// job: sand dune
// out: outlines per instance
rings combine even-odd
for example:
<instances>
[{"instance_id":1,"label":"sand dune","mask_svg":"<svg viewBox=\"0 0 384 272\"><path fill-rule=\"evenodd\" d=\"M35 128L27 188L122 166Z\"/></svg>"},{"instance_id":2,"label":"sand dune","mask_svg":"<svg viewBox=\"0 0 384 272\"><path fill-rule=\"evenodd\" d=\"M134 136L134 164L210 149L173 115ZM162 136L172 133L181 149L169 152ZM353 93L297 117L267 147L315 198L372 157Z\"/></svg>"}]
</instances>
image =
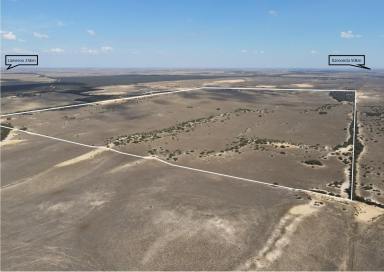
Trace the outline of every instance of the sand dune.
<instances>
[{"instance_id":1,"label":"sand dune","mask_svg":"<svg viewBox=\"0 0 384 272\"><path fill-rule=\"evenodd\" d=\"M235 270L263 269L268 267L274 262L280 258L283 253L284 249L290 242L291 238L297 229L300 223L308 216L312 215L320 209L320 207L314 206L314 202L308 204L298 205L293 207L281 218L279 222L270 235L263 248L253 257L252 257L241 266Z\"/></svg>"},{"instance_id":2,"label":"sand dune","mask_svg":"<svg viewBox=\"0 0 384 272\"><path fill-rule=\"evenodd\" d=\"M95 150L94 150L79 156L74 158L60 163L55 165L55 167L64 167L85 161L91 159L92 159L96 156L108 150L106 149L97 149Z\"/></svg>"},{"instance_id":3,"label":"sand dune","mask_svg":"<svg viewBox=\"0 0 384 272\"><path fill-rule=\"evenodd\" d=\"M131 167L134 166L141 164L147 161L146 159L138 159L138 160L121 165L118 166L110 170L108 173L115 173L117 172L126 170L126 169Z\"/></svg>"},{"instance_id":4,"label":"sand dune","mask_svg":"<svg viewBox=\"0 0 384 272\"><path fill-rule=\"evenodd\" d=\"M21 139L12 139L20 134L18 134L18 133L13 130L11 130L7 137L2 141L0 143L0 147L8 146L9 145L14 145L23 142L25 142L25 140Z\"/></svg>"},{"instance_id":5,"label":"sand dune","mask_svg":"<svg viewBox=\"0 0 384 272\"><path fill-rule=\"evenodd\" d=\"M314 85L307 83L299 83L297 84L292 84L290 85L296 87L301 88L313 88L314 86Z\"/></svg>"},{"instance_id":6,"label":"sand dune","mask_svg":"<svg viewBox=\"0 0 384 272\"><path fill-rule=\"evenodd\" d=\"M363 203L360 204L360 203L355 206L356 208L356 220L363 223L369 223L375 221L375 219L379 217L384 215L384 209L378 207L367 205Z\"/></svg>"}]
</instances>

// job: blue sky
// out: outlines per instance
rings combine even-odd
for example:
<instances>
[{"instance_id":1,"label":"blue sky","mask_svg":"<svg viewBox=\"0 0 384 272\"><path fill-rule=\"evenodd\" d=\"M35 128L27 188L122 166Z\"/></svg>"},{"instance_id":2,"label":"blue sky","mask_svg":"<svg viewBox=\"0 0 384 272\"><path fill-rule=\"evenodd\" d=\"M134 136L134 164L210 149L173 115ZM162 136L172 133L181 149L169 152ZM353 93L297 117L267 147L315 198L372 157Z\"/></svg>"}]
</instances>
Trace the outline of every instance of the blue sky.
<instances>
[{"instance_id":1,"label":"blue sky","mask_svg":"<svg viewBox=\"0 0 384 272\"><path fill-rule=\"evenodd\" d=\"M2 54L39 54L40 65L44 67L179 67L278 68L326 68L328 54L367 54L367 66L375 68L384 68L384 21L383 17L384 1L378 0L236 0L229 1L222 0L2 0L2 23L1 27L2 45Z\"/></svg>"}]
</instances>

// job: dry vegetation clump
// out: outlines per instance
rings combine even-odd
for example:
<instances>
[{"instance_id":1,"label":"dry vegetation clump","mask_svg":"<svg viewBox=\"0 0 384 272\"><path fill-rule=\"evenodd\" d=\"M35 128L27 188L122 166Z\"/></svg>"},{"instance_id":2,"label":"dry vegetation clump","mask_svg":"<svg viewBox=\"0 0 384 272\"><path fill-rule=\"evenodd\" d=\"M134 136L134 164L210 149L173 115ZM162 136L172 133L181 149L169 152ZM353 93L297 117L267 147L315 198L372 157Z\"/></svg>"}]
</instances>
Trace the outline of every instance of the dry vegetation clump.
<instances>
[{"instance_id":1,"label":"dry vegetation clump","mask_svg":"<svg viewBox=\"0 0 384 272\"><path fill-rule=\"evenodd\" d=\"M3 126L7 126L5 127L0 127L1 141L5 140L11 131L13 129L10 129L13 127L11 123L7 122L3 123L0 124ZM6 128L6 127L10 127L10 128Z\"/></svg>"},{"instance_id":2,"label":"dry vegetation clump","mask_svg":"<svg viewBox=\"0 0 384 272\"><path fill-rule=\"evenodd\" d=\"M311 159L309 160L305 160L304 163L310 165L321 166L323 165L321 161L315 159Z\"/></svg>"},{"instance_id":3,"label":"dry vegetation clump","mask_svg":"<svg viewBox=\"0 0 384 272\"><path fill-rule=\"evenodd\" d=\"M165 137L174 136L181 133L187 133L191 131L200 125L212 122L223 122L230 119L231 115L235 114L236 116L247 113L256 111L244 108L238 108L233 111L199 118L182 122L170 127L165 128L146 132L142 132L114 137L107 139L107 144L113 143L116 146L129 144L131 143L138 144L143 142L152 141Z\"/></svg>"}]
</instances>

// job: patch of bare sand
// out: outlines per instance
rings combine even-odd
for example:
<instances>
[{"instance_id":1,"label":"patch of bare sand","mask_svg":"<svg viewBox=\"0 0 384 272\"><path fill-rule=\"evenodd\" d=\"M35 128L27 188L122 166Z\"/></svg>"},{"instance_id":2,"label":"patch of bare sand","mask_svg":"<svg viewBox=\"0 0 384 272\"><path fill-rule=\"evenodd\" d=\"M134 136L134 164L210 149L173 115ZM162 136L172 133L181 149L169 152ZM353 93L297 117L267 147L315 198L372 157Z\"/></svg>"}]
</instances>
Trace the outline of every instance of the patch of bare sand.
<instances>
[{"instance_id":1,"label":"patch of bare sand","mask_svg":"<svg viewBox=\"0 0 384 272\"><path fill-rule=\"evenodd\" d=\"M8 146L10 145L14 145L25 141L26 140L5 140L0 142L0 147Z\"/></svg>"},{"instance_id":2,"label":"patch of bare sand","mask_svg":"<svg viewBox=\"0 0 384 272\"><path fill-rule=\"evenodd\" d=\"M254 87L261 88L276 88L276 86L274 85L257 85Z\"/></svg>"},{"instance_id":3,"label":"patch of bare sand","mask_svg":"<svg viewBox=\"0 0 384 272\"><path fill-rule=\"evenodd\" d=\"M361 168L362 162L364 159L369 153L370 145L366 143L364 139L360 139L360 141L363 141L364 148L363 148L361 153L359 155L356 162L356 175L355 179L356 179L355 193L359 195L362 195L361 186L362 188L361 170L362 172ZM362 135L367 135L363 126L359 126L359 134ZM373 197L374 199L374 195L370 195Z\"/></svg>"},{"instance_id":4,"label":"patch of bare sand","mask_svg":"<svg viewBox=\"0 0 384 272\"><path fill-rule=\"evenodd\" d=\"M206 84L204 84L204 86L206 85L215 84L230 83L241 83L247 81L244 79L233 79L229 80L219 80L210 82Z\"/></svg>"},{"instance_id":5,"label":"patch of bare sand","mask_svg":"<svg viewBox=\"0 0 384 272\"><path fill-rule=\"evenodd\" d=\"M301 88L313 88L314 86L314 85L307 83L299 83L295 84L290 84L290 86Z\"/></svg>"},{"instance_id":6,"label":"patch of bare sand","mask_svg":"<svg viewBox=\"0 0 384 272\"><path fill-rule=\"evenodd\" d=\"M46 213L52 214L59 213L64 213L71 214L71 216L84 216L93 209L98 208L102 206L106 203L110 201L114 193L108 192L85 192L79 197L73 200L54 202L50 201L46 201L38 205L38 208Z\"/></svg>"},{"instance_id":7,"label":"patch of bare sand","mask_svg":"<svg viewBox=\"0 0 384 272\"><path fill-rule=\"evenodd\" d=\"M384 215L384 209L370 205L368 205L363 203L359 203L355 205L355 217L358 222L366 223L370 223L374 221L379 217Z\"/></svg>"},{"instance_id":8,"label":"patch of bare sand","mask_svg":"<svg viewBox=\"0 0 384 272\"><path fill-rule=\"evenodd\" d=\"M359 92L357 92L357 102L360 103L373 103L375 104L382 99L382 96L380 92L368 92L363 90L359 90Z\"/></svg>"},{"instance_id":9,"label":"patch of bare sand","mask_svg":"<svg viewBox=\"0 0 384 272\"><path fill-rule=\"evenodd\" d=\"M340 189L340 196L344 198L348 198L349 196L346 190L349 189L350 185L350 177L349 168L347 167L345 167L343 173L344 171L344 182L341 184Z\"/></svg>"},{"instance_id":10,"label":"patch of bare sand","mask_svg":"<svg viewBox=\"0 0 384 272\"><path fill-rule=\"evenodd\" d=\"M18 134L18 133L13 130L11 130L7 137L2 141L0 143L0 147L8 146L10 145L14 145L23 142L27 141L26 140L18 139L12 139L20 134Z\"/></svg>"},{"instance_id":11,"label":"patch of bare sand","mask_svg":"<svg viewBox=\"0 0 384 272\"><path fill-rule=\"evenodd\" d=\"M197 235L207 235L214 238L217 243L230 244L237 245L242 238L243 231L242 222L231 220L218 216L210 217L212 218L199 217L190 210L185 211L165 210L156 214L153 219L153 223L158 229L159 234L146 251L141 261L144 264L155 261L172 242L180 238L187 239Z\"/></svg>"},{"instance_id":12,"label":"patch of bare sand","mask_svg":"<svg viewBox=\"0 0 384 272\"><path fill-rule=\"evenodd\" d=\"M350 164L346 164L344 167L343 174L344 172L344 180L341 185L340 188L340 193L341 197L348 198L348 194L346 191L350 186L350 174L349 170ZM341 156L345 158L349 157L349 155L341 155L344 154L349 154L352 150L352 145L348 145L347 147L341 147L336 150L332 150L325 156L328 158L333 156L334 157L339 157ZM335 155L338 153L340 155ZM334 155L331 154L334 153Z\"/></svg>"},{"instance_id":13,"label":"patch of bare sand","mask_svg":"<svg viewBox=\"0 0 384 272\"><path fill-rule=\"evenodd\" d=\"M98 155L106 151L107 151L107 149L103 149L99 148L101 149L96 149L84 154L68 160L55 165L54 167L64 167L75 164L80 163L80 162L92 159Z\"/></svg>"},{"instance_id":14,"label":"patch of bare sand","mask_svg":"<svg viewBox=\"0 0 384 272\"><path fill-rule=\"evenodd\" d=\"M126 169L134 166L139 165L147 161L146 159L138 159L138 160L121 165L114 168L107 172L110 174L115 173L117 172L126 170Z\"/></svg>"},{"instance_id":15,"label":"patch of bare sand","mask_svg":"<svg viewBox=\"0 0 384 272\"><path fill-rule=\"evenodd\" d=\"M319 210L321 206L315 205L315 200L307 204L298 205L291 208L280 220L270 235L263 248L252 257L243 264L239 266L236 270L257 270L261 269L262 270L268 267L280 257L283 253L285 248L290 242L293 235L297 229L300 223L306 218L314 214Z\"/></svg>"}]
</instances>

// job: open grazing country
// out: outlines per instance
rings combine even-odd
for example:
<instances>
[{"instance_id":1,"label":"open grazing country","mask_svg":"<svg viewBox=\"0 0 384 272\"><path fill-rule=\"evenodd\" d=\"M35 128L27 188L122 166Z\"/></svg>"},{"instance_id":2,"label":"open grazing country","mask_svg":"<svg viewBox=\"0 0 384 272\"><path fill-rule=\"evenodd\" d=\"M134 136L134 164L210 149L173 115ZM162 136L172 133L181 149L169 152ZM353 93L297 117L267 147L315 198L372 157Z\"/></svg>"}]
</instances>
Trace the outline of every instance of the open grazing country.
<instances>
[{"instance_id":1,"label":"open grazing country","mask_svg":"<svg viewBox=\"0 0 384 272\"><path fill-rule=\"evenodd\" d=\"M123 70L67 70L64 77L56 68L39 74L27 73L2 74L1 129L1 269L6 270L379 270L383 267L384 174L383 149L383 74L378 72L367 74L283 71L274 73L255 71L172 71L158 71L156 77L149 72L135 73Z\"/></svg>"}]
</instances>

